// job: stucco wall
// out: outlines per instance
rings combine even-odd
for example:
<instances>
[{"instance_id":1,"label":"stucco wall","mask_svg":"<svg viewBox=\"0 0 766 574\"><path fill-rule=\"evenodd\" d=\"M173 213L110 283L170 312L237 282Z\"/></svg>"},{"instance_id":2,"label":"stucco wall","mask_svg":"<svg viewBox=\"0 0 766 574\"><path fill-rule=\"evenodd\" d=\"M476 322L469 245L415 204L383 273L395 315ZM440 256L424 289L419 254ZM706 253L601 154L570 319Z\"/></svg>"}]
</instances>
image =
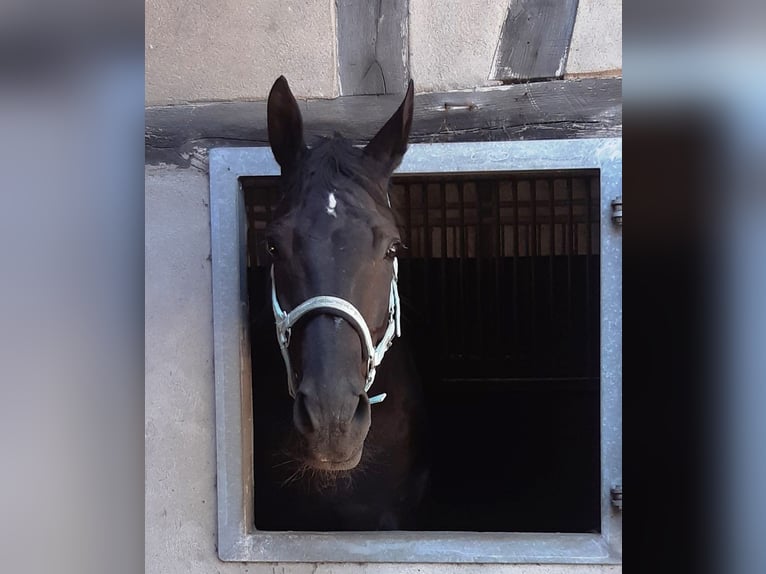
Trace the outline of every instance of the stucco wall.
<instances>
[{"instance_id":1,"label":"stucco wall","mask_svg":"<svg viewBox=\"0 0 766 574\"><path fill-rule=\"evenodd\" d=\"M334 0L222 0L218 2L167 0L146 0L146 100L149 105L169 104L198 101L264 99L275 78L284 73L298 98L330 98L338 95ZM419 92L454 90L494 84L488 78L500 31L508 8L509 0L409 0L409 50L410 70ZM621 0L580 0L566 70L570 74L587 75L621 69Z\"/></svg>"},{"instance_id":2,"label":"stucco wall","mask_svg":"<svg viewBox=\"0 0 766 574\"><path fill-rule=\"evenodd\" d=\"M508 8L506 0L410 0L410 58L411 72L419 91L432 92L499 84L488 80L492 61Z\"/></svg>"},{"instance_id":3,"label":"stucco wall","mask_svg":"<svg viewBox=\"0 0 766 574\"><path fill-rule=\"evenodd\" d=\"M146 223L145 248L145 362L145 448L146 466L145 549L147 574L245 573L280 574L311 572L404 574L451 573L615 574L621 571L620 566L552 566L526 565L462 566L323 564L278 565L223 563L218 560L216 550L216 471L210 242L208 178L204 171L149 165L146 169L145 213Z\"/></svg>"},{"instance_id":4,"label":"stucco wall","mask_svg":"<svg viewBox=\"0 0 766 574\"><path fill-rule=\"evenodd\" d=\"M274 80L281 74L286 75L295 94L300 97L332 98L337 95L334 0L220 0L213 2L205 0L146 0L145 23L146 104L169 104L195 101L264 99Z\"/></svg>"},{"instance_id":5,"label":"stucco wall","mask_svg":"<svg viewBox=\"0 0 766 574\"><path fill-rule=\"evenodd\" d=\"M567 74L587 75L618 70L622 69L622 0L579 0L578 9L566 66Z\"/></svg>"}]
</instances>

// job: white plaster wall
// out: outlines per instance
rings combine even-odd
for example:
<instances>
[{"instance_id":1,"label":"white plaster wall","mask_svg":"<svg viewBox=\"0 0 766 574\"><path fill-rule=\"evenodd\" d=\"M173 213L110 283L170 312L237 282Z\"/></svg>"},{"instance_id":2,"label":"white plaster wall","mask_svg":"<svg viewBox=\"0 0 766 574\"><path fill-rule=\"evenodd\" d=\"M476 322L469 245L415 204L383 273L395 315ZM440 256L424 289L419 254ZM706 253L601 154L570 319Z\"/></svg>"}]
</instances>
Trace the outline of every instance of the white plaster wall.
<instances>
[{"instance_id":1,"label":"white plaster wall","mask_svg":"<svg viewBox=\"0 0 766 574\"><path fill-rule=\"evenodd\" d=\"M317 573L354 574L459 574L479 573L484 574L616 574L621 572L621 566L563 565L429 565L369 564L247 564L219 562L216 551L216 472L210 238L207 175L196 169L147 166L145 174L145 291L146 295L145 326L145 550L147 574L217 574L240 573L267 574Z\"/></svg>"},{"instance_id":2,"label":"white plaster wall","mask_svg":"<svg viewBox=\"0 0 766 574\"><path fill-rule=\"evenodd\" d=\"M195 101L265 99L274 80L281 74L285 74L298 98L331 98L338 95L335 30L335 0L221 0L214 2L203 0L146 0L146 100L148 105L172 104ZM488 78L499 36L510 0L410 0L410 67L418 92L454 90L494 84ZM586 75L621 69L622 0L580 0L567 67L567 74Z\"/></svg>"},{"instance_id":3,"label":"white plaster wall","mask_svg":"<svg viewBox=\"0 0 766 574\"><path fill-rule=\"evenodd\" d=\"M410 60L411 72L419 92L432 92L499 84L488 80L498 40L508 9L508 0L410 0Z\"/></svg>"},{"instance_id":4,"label":"white plaster wall","mask_svg":"<svg viewBox=\"0 0 766 574\"><path fill-rule=\"evenodd\" d=\"M191 101L264 99L276 77L284 73L297 97L331 98L338 95L337 83L334 0L170 0L146 0L145 23L146 101L148 105L181 103Z\"/></svg>"},{"instance_id":5,"label":"white plaster wall","mask_svg":"<svg viewBox=\"0 0 766 574\"><path fill-rule=\"evenodd\" d=\"M215 465L211 281L209 256L210 240L207 176L193 168L184 170L147 167L145 181L145 550L146 573L216 572L210 567L215 564Z\"/></svg>"},{"instance_id":6,"label":"white plaster wall","mask_svg":"<svg viewBox=\"0 0 766 574\"><path fill-rule=\"evenodd\" d=\"M622 0L579 0L577 13L566 68L566 74L583 75L596 74L602 72L616 72L622 69Z\"/></svg>"}]
</instances>

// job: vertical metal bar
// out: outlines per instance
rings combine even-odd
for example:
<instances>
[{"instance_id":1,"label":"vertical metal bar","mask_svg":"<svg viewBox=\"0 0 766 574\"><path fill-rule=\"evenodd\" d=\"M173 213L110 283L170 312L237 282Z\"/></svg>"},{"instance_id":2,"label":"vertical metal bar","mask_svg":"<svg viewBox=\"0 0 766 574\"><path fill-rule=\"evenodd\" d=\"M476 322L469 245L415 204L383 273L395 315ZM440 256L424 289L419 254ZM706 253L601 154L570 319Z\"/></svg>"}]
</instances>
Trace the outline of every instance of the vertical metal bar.
<instances>
[{"instance_id":1,"label":"vertical metal bar","mask_svg":"<svg viewBox=\"0 0 766 574\"><path fill-rule=\"evenodd\" d=\"M566 255L567 251L567 244L568 240L567 229L568 231L566 219L564 219L560 224L560 230L561 236L560 245L558 251L558 255ZM565 183L569 181L569 178L565 179ZM564 200L564 204L566 207L566 197Z\"/></svg>"},{"instance_id":2,"label":"vertical metal bar","mask_svg":"<svg viewBox=\"0 0 766 574\"><path fill-rule=\"evenodd\" d=\"M423 300L424 304L423 307L426 313L425 321L427 325L431 325L431 300L429 286L429 269L431 265L432 249L431 235L432 231L430 227L429 216L429 194L428 183L424 182L421 187L423 200L423 225L425 246L424 261Z\"/></svg>"},{"instance_id":3,"label":"vertical metal bar","mask_svg":"<svg viewBox=\"0 0 766 574\"><path fill-rule=\"evenodd\" d=\"M407 286L406 284L407 293L411 295L413 293L412 286L412 250L414 247L414 241L412 223L412 203L410 183L404 183L404 187L406 196L406 219L407 241L410 245L410 250L405 258L406 266Z\"/></svg>"},{"instance_id":4,"label":"vertical metal bar","mask_svg":"<svg viewBox=\"0 0 766 574\"><path fill-rule=\"evenodd\" d=\"M573 298L572 287L572 263L574 240L574 227L573 194L572 177L566 179L568 209L567 226L565 236L567 239L567 247L565 251L567 259L567 315L568 335L572 337L572 302Z\"/></svg>"},{"instance_id":5,"label":"vertical metal bar","mask_svg":"<svg viewBox=\"0 0 766 574\"><path fill-rule=\"evenodd\" d=\"M447 218L446 195L446 188L443 178L440 183L441 209L441 317L443 344L443 354L445 358L450 356L449 338L450 339L448 331L450 324L447 318L447 275L446 271L447 257Z\"/></svg>"},{"instance_id":6,"label":"vertical metal bar","mask_svg":"<svg viewBox=\"0 0 766 574\"><path fill-rule=\"evenodd\" d=\"M519 210L518 189L517 180L511 180L512 190L513 212L514 245L513 262L513 314L514 350L517 357L519 354L519 329L518 294L518 263L520 255L520 247Z\"/></svg>"},{"instance_id":7,"label":"vertical metal bar","mask_svg":"<svg viewBox=\"0 0 766 574\"><path fill-rule=\"evenodd\" d=\"M500 196L500 182L496 179L493 186L495 219L495 251L494 255L495 261L495 306L496 338L495 345L499 354L502 358L506 355L506 351L503 338L504 310L501 286L502 274L501 266L502 262L502 253L503 249L501 232L502 228L501 223Z\"/></svg>"},{"instance_id":8,"label":"vertical metal bar","mask_svg":"<svg viewBox=\"0 0 766 574\"><path fill-rule=\"evenodd\" d=\"M245 202L245 220L247 228L246 235L246 244L245 248L246 252L246 265L248 270L253 266L251 255L254 255L256 259L258 254L257 247L257 234L254 223L255 216L253 206L248 202L249 198L247 190L243 184L242 189Z\"/></svg>"},{"instance_id":9,"label":"vertical metal bar","mask_svg":"<svg viewBox=\"0 0 766 574\"><path fill-rule=\"evenodd\" d=\"M466 230L465 213L464 190L464 183L461 179L458 183L459 221L461 240L461 245L459 263L459 275L458 279L459 285L459 305L458 305L460 316L459 324L460 340L460 352L464 357L466 354L466 310L468 306L465 298L464 279L465 275L464 270L465 265L464 261L466 256Z\"/></svg>"},{"instance_id":10,"label":"vertical metal bar","mask_svg":"<svg viewBox=\"0 0 766 574\"><path fill-rule=\"evenodd\" d=\"M541 186L544 180L537 179L534 184L535 192L535 213L536 221L535 228L536 238L535 255L538 257L542 257L543 253L542 244L543 233L542 229L543 225L542 221L537 220L538 199L540 199L540 206L542 209L542 200L540 196L538 196L538 190Z\"/></svg>"},{"instance_id":11,"label":"vertical metal bar","mask_svg":"<svg viewBox=\"0 0 766 574\"><path fill-rule=\"evenodd\" d=\"M423 221L424 231L425 253L425 258L430 258L432 255L432 248L431 235L432 231L430 227L429 214L429 184L424 182L422 186L423 208Z\"/></svg>"},{"instance_id":12,"label":"vertical metal bar","mask_svg":"<svg viewBox=\"0 0 766 574\"><path fill-rule=\"evenodd\" d=\"M579 255L579 226L577 221L576 220L573 224L574 226L574 230L573 235L574 241L573 250L575 254L575 255Z\"/></svg>"},{"instance_id":13,"label":"vertical metal bar","mask_svg":"<svg viewBox=\"0 0 766 574\"><path fill-rule=\"evenodd\" d=\"M529 306L531 314L530 324L532 332L530 339L533 358L537 347L537 308L535 278L535 268L537 261L537 180L532 178L529 182L529 204L531 215L531 220L529 228L530 232L529 265Z\"/></svg>"},{"instance_id":14,"label":"vertical metal bar","mask_svg":"<svg viewBox=\"0 0 766 574\"><path fill-rule=\"evenodd\" d=\"M592 208L592 196L594 188L598 191L598 182L597 178L592 176L589 179L586 196L586 235L587 239L585 259L585 289L586 293L585 308L585 327L586 335L585 339L586 349L586 370L587 376L593 376L592 346L591 319L591 280L590 276L591 272L592 232L591 212Z\"/></svg>"},{"instance_id":15,"label":"vertical metal bar","mask_svg":"<svg viewBox=\"0 0 766 574\"><path fill-rule=\"evenodd\" d=\"M255 211L255 205L248 206L248 244L247 248L248 252L248 267L256 268L265 264L264 258L265 230L263 225L259 225Z\"/></svg>"},{"instance_id":16,"label":"vertical metal bar","mask_svg":"<svg viewBox=\"0 0 766 574\"><path fill-rule=\"evenodd\" d=\"M477 219L475 229L475 247L476 251L475 255L476 269L475 279L476 287L476 317L483 317L482 292L482 267L483 251L485 247L485 241L483 223L484 208L483 201L485 188L482 181L478 180L475 184L476 215ZM473 321L475 328L474 340L476 344L476 356L483 359L483 331L481 322Z\"/></svg>"},{"instance_id":17,"label":"vertical metal bar","mask_svg":"<svg viewBox=\"0 0 766 574\"><path fill-rule=\"evenodd\" d=\"M549 302L550 335L554 326L555 306L555 302L554 298L555 292L554 277L555 267L555 212L554 197L555 179L549 179L548 182L550 219L549 232Z\"/></svg>"}]
</instances>

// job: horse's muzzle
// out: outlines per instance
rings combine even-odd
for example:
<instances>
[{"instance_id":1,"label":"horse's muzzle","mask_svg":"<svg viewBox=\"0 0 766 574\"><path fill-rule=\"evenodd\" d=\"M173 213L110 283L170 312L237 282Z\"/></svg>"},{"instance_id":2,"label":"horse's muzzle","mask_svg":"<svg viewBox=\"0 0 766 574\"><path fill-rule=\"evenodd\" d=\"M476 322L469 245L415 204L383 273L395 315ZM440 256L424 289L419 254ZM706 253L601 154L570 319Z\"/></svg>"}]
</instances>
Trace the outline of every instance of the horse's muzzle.
<instances>
[{"instance_id":1,"label":"horse's muzzle","mask_svg":"<svg viewBox=\"0 0 766 574\"><path fill-rule=\"evenodd\" d=\"M348 470L356 467L361 458L363 447L371 422L370 402L366 394L356 395L349 394L343 406L336 402L333 409L323 409L317 399L312 395L299 390L293 405L293 420L295 428L301 436L302 450L301 457L308 466L323 470Z\"/></svg>"},{"instance_id":2,"label":"horse's muzzle","mask_svg":"<svg viewBox=\"0 0 766 574\"><path fill-rule=\"evenodd\" d=\"M345 460L335 460L321 456L315 457L311 457L306 460L306 464L318 470L331 471L346 471L355 468L359 463L361 459L363 451L363 444L361 444L357 450L352 456Z\"/></svg>"}]
</instances>

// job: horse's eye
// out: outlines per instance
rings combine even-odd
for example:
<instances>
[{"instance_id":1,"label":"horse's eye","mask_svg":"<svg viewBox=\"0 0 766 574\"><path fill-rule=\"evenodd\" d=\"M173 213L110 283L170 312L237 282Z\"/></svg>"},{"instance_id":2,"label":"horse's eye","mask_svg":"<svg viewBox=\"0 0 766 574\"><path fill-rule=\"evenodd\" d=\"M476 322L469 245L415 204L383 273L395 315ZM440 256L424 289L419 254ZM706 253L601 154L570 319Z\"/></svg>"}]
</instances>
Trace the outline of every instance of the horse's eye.
<instances>
[{"instance_id":1,"label":"horse's eye","mask_svg":"<svg viewBox=\"0 0 766 574\"><path fill-rule=\"evenodd\" d=\"M272 258L277 258L278 255L278 251L276 246L272 242L268 242L266 246L267 251Z\"/></svg>"},{"instance_id":2,"label":"horse's eye","mask_svg":"<svg viewBox=\"0 0 766 574\"><path fill-rule=\"evenodd\" d=\"M400 252L405 247L400 241L396 240L397 241L392 242L387 251L386 256L387 258L392 259L397 256Z\"/></svg>"}]
</instances>

